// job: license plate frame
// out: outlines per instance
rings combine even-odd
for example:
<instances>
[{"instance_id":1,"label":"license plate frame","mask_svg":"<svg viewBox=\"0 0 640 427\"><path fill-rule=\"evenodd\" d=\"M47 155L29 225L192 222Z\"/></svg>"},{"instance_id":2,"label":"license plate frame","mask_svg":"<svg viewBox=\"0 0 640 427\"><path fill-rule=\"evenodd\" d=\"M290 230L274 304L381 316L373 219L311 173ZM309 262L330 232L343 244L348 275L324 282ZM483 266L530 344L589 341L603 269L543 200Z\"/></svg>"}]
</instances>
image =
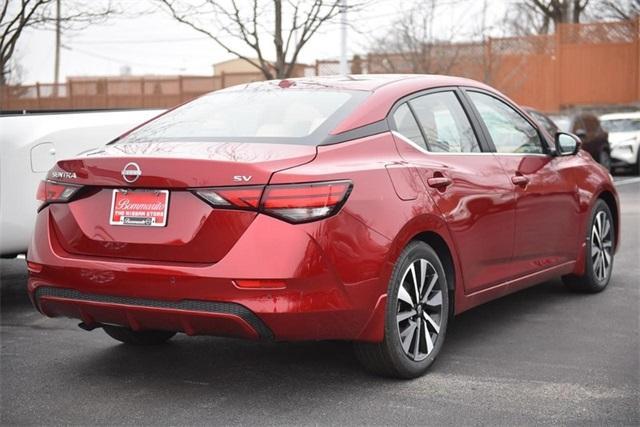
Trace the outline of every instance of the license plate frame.
<instances>
[{"instance_id":1,"label":"license plate frame","mask_svg":"<svg viewBox=\"0 0 640 427\"><path fill-rule=\"evenodd\" d=\"M115 226L152 227L166 227L168 220L167 216L170 199L170 194L169 190L141 189L113 189L109 214L109 224ZM123 200L120 196L125 197L128 195L134 195L139 197L133 198L136 206L126 209L127 205L122 206ZM154 203L161 203L160 208L154 208ZM140 204L145 205L149 205L149 208L139 207Z\"/></svg>"}]
</instances>

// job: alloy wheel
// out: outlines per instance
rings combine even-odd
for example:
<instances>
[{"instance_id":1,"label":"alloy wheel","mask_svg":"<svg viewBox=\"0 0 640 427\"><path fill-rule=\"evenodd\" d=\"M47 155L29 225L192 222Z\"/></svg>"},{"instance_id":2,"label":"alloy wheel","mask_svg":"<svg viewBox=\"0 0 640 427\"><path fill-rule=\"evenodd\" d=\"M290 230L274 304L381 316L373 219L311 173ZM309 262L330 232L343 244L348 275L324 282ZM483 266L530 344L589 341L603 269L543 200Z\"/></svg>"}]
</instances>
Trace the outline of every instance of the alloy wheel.
<instances>
[{"instance_id":1,"label":"alloy wheel","mask_svg":"<svg viewBox=\"0 0 640 427\"><path fill-rule=\"evenodd\" d=\"M610 220L608 216L604 211L600 211L596 215L591 232L591 255L593 272L598 281L603 282L609 275L612 263L612 229Z\"/></svg>"},{"instance_id":2,"label":"alloy wheel","mask_svg":"<svg viewBox=\"0 0 640 427\"><path fill-rule=\"evenodd\" d=\"M423 360L432 352L439 334L442 321L445 315L443 312L441 280L435 268L428 260L422 258L412 262L403 275L398 291L396 321L402 347L406 355L415 362Z\"/></svg>"}]
</instances>

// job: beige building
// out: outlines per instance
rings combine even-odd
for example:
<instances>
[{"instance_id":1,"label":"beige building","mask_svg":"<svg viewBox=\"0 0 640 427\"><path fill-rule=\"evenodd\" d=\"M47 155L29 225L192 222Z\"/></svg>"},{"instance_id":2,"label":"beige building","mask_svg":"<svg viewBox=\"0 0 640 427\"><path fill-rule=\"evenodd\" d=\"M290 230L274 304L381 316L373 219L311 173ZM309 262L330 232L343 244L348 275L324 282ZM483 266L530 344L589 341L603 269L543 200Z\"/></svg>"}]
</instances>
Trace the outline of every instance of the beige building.
<instances>
[{"instance_id":1,"label":"beige building","mask_svg":"<svg viewBox=\"0 0 640 427\"><path fill-rule=\"evenodd\" d=\"M236 58L217 63L213 65L213 70L214 76L218 76L222 74L247 73L253 73L260 72L260 70L252 64L244 59L239 58ZM255 58L250 59L256 63L259 63L259 59Z\"/></svg>"},{"instance_id":2,"label":"beige building","mask_svg":"<svg viewBox=\"0 0 640 427\"><path fill-rule=\"evenodd\" d=\"M219 76L223 75L227 76L235 74L242 74L261 73L260 69L259 69L245 59L237 58L217 63L213 65L214 76ZM292 77L301 77L305 75L305 70L308 66L297 62L293 70ZM258 58L249 58L256 63L260 63Z\"/></svg>"}]
</instances>

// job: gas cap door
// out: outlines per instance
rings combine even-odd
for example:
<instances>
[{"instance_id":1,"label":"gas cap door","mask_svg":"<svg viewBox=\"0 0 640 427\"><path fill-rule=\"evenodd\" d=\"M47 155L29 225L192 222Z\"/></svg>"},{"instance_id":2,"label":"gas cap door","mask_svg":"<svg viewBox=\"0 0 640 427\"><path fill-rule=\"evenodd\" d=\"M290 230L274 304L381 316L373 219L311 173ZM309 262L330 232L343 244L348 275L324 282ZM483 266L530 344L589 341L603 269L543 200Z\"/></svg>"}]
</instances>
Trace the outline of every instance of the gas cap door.
<instances>
[{"instance_id":1,"label":"gas cap door","mask_svg":"<svg viewBox=\"0 0 640 427\"><path fill-rule=\"evenodd\" d=\"M49 142L43 142L32 147L31 152L31 168L33 172L46 172L52 168L55 165L57 158L55 147L53 143Z\"/></svg>"}]
</instances>

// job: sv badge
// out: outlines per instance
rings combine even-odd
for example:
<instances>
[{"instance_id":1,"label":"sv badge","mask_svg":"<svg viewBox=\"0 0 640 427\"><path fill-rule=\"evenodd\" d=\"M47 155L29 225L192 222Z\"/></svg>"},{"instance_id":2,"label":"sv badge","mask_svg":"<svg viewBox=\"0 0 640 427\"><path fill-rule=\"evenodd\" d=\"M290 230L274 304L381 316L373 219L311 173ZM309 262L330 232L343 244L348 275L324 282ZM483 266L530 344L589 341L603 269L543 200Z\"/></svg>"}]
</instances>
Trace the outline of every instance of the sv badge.
<instances>
[{"instance_id":1,"label":"sv badge","mask_svg":"<svg viewBox=\"0 0 640 427\"><path fill-rule=\"evenodd\" d=\"M239 175L235 175L234 177L233 175L233 181L238 182L249 182L252 178L252 176Z\"/></svg>"}]
</instances>

